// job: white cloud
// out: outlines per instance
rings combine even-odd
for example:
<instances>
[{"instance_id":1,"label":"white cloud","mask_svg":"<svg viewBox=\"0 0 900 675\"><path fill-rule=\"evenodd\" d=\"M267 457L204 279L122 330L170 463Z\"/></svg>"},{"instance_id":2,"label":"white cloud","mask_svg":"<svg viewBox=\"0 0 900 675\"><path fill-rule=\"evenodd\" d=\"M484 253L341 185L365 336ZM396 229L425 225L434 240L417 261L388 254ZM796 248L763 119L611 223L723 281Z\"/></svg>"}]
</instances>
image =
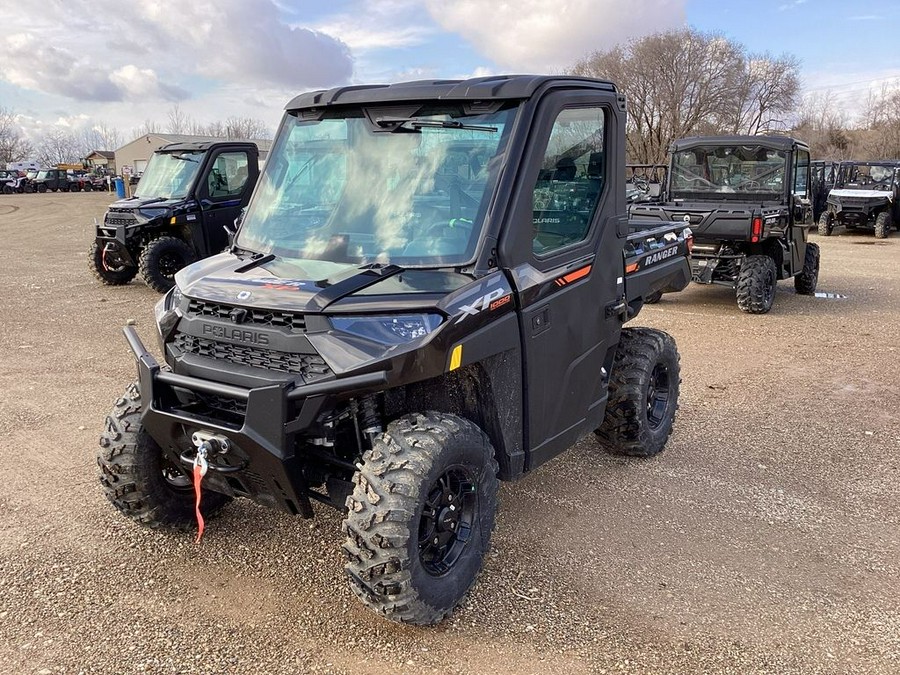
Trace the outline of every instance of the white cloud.
<instances>
[{"instance_id":1,"label":"white cloud","mask_svg":"<svg viewBox=\"0 0 900 675\"><path fill-rule=\"evenodd\" d=\"M176 46L191 59L184 64L187 68L212 79L301 88L331 86L348 81L352 74L352 61L349 50L344 43L322 32L299 26L290 26L283 22L275 4L270 0L138 0L135 4L138 15L161 32L167 45Z\"/></svg>"},{"instance_id":2,"label":"white cloud","mask_svg":"<svg viewBox=\"0 0 900 675\"><path fill-rule=\"evenodd\" d=\"M22 88L77 100L103 102L132 101L146 103L156 100L169 102L187 99L200 78L222 82L236 82L251 86L285 86L293 89L336 85L350 80L353 64L347 45L319 31L285 24L272 0L135 0L114 7L94 0L42 0L40 11L31 2L11 3L3 11L4 37L0 37L0 79Z\"/></svg>"},{"instance_id":3,"label":"white cloud","mask_svg":"<svg viewBox=\"0 0 900 675\"><path fill-rule=\"evenodd\" d=\"M468 41L483 55L489 58L503 69L539 72L558 72L569 67L592 51L607 49L631 38L683 26L685 19L685 0L647 0L625 3L618 0L564 0L560 3L540 0L457 0L448 3L444 0L424 0L433 19L446 30L455 32Z\"/></svg>"}]
</instances>

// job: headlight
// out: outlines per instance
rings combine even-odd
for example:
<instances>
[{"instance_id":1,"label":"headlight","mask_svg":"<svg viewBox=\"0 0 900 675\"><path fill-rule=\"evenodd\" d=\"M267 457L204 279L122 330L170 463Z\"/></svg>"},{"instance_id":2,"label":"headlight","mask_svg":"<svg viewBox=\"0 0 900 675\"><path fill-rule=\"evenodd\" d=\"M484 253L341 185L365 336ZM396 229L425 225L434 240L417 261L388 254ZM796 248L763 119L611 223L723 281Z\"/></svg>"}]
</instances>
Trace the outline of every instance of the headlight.
<instances>
[{"instance_id":1,"label":"headlight","mask_svg":"<svg viewBox=\"0 0 900 675\"><path fill-rule=\"evenodd\" d=\"M149 219L154 219L166 215L169 209L163 208L139 208L138 213L143 217Z\"/></svg>"},{"instance_id":2,"label":"headlight","mask_svg":"<svg viewBox=\"0 0 900 675\"><path fill-rule=\"evenodd\" d=\"M176 285L156 303L154 310L154 314L161 343L164 343L165 339L175 326L181 315L176 310L183 298L183 294Z\"/></svg>"},{"instance_id":3,"label":"headlight","mask_svg":"<svg viewBox=\"0 0 900 675\"><path fill-rule=\"evenodd\" d=\"M387 345L394 345L406 343L425 337L436 329L442 321L441 316L433 314L417 314L415 315L378 316L331 317L331 323L335 329Z\"/></svg>"}]
</instances>

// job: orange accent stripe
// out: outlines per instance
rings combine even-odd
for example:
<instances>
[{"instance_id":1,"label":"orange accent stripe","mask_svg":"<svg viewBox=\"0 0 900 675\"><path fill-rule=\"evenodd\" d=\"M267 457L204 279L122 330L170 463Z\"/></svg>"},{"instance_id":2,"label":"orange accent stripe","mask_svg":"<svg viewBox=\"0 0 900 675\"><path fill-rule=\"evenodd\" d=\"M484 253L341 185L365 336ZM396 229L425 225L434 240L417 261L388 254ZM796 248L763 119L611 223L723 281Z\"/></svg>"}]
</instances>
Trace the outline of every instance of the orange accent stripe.
<instances>
[{"instance_id":1,"label":"orange accent stripe","mask_svg":"<svg viewBox=\"0 0 900 675\"><path fill-rule=\"evenodd\" d=\"M562 278L565 283L570 283L582 278L588 275L592 268L591 264L586 266L568 274L563 277Z\"/></svg>"},{"instance_id":2,"label":"orange accent stripe","mask_svg":"<svg viewBox=\"0 0 900 675\"><path fill-rule=\"evenodd\" d=\"M639 267L639 263L633 263L626 266L625 271L627 274L630 273L637 271Z\"/></svg>"}]
</instances>

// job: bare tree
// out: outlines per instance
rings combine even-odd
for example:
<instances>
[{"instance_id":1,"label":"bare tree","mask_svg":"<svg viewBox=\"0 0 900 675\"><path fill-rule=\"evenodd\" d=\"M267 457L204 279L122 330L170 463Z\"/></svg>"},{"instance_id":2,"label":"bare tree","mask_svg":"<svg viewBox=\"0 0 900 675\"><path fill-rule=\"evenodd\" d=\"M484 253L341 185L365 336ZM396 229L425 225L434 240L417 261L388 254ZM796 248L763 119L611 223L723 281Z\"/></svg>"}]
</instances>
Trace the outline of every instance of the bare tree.
<instances>
[{"instance_id":1,"label":"bare tree","mask_svg":"<svg viewBox=\"0 0 900 675\"><path fill-rule=\"evenodd\" d=\"M57 128L49 131L43 135L36 149L36 157L42 165L51 166L62 163L79 163L84 156L82 144L74 133L68 130Z\"/></svg>"},{"instance_id":2,"label":"bare tree","mask_svg":"<svg viewBox=\"0 0 900 675\"><path fill-rule=\"evenodd\" d=\"M11 110L0 106L0 163L20 161L29 157L33 152L33 147L29 140L23 134L16 114Z\"/></svg>"},{"instance_id":3,"label":"bare tree","mask_svg":"<svg viewBox=\"0 0 900 675\"><path fill-rule=\"evenodd\" d=\"M138 137L150 134L156 134L161 132L161 127L157 121L149 119L145 119L142 126L133 129L132 136Z\"/></svg>"},{"instance_id":4,"label":"bare tree","mask_svg":"<svg viewBox=\"0 0 900 675\"><path fill-rule=\"evenodd\" d=\"M264 123L260 120L248 117L237 117L233 116L228 118L225 123L226 137L230 139L257 139L270 137L270 132Z\"/></svg>"},{"instance_id":5,"label":"bare tree","mask_svg":"<svg viewBox=\"0 0 900 675\"><path fill-rule=\"evenodd\" d=\"M800 63L795 56L783 56L777 59L768 54L748 56L745 62L744 72L736 92L736 102L731 129L732 133L755 134L787 129L788 125L788 116L796 108L799 96L799 75Z\"/></svg>"},{"instance_id":6,"label":"bare tree","mask_svg":"<svg viewBox=\"0 0 900 675\"><path fill-rule=\"evenodd\" d=\"M807 96L796 113L796 120L791 131L792 135L802 138L809 144L811 153L814 158L838 161L849 159L855 155L858 150L855 137L859 135L849 128L847 117L836 103L835 94L829 90L822 92L817 92Z\"/></svg>"},{"instance_id":7,"label":"bare tree","mask_svg":"<svg viewBox=\"0 0 900 675\"><path fill-rule=\"evenodd\" d=\"M628 154L631 162L664 163L669 143L675 139L695 134L746 131L753 133L774 127L794 103L799 86L796 60L786 56L776 60L768 56L749 57L743 46L718 35L686 28L647 36L604 52L595 52L576 64L571 72L575 74L611 79L627 94L629 107L628 130Z\"/></svg>"},{"instance_id":8,"label":"bare tree","mask_svg":"<svg viewBox=\"0 0 900 675\"><path fill-rule=\"evenodd\" d=\"M176 103L170 109L167 115L168 120L167 129L167 133L176 134L189 134L189 130L193 123L189 115L181 110L180 106Z\"/></svg>"}]
</instances>

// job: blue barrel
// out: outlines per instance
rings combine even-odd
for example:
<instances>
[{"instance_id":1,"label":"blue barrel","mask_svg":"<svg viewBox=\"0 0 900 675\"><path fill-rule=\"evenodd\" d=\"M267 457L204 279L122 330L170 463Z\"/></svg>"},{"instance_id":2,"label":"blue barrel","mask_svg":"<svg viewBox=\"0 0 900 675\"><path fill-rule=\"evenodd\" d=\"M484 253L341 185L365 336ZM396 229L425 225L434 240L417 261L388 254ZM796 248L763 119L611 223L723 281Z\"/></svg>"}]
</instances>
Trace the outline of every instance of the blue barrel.
<instances>
[{"instance_id":1,"label":"blue barrel","mask_svg":"<svg viewBox=\"0 0 900 675\"><path fill-rule=\"evenodd\" d=\"M116 194L119 199L124 199L126 195L125 192L125 187L124 180L121 178L117 177L114 179L115 185Z\"/></svg>"}]
</instances>

